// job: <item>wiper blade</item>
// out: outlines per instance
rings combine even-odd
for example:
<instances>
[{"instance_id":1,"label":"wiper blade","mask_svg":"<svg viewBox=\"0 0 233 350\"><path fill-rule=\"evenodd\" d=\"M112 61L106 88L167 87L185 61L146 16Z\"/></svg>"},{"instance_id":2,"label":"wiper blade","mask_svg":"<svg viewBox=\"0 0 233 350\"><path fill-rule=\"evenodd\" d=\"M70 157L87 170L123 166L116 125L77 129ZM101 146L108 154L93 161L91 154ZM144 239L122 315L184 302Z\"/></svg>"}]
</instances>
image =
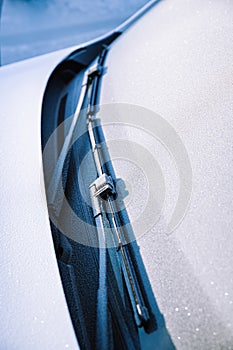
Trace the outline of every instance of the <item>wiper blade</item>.
<instances>
[{"instance_id":1,"label":"wiper blade","mask_svg":"<svg viewBox=\"0 0 233 350\"><path fill-rule=\"evenodd\" d=\"M99 235L99 240L104 244L106 244L105 232L103 219L104 209L106 206L110 224L115 240L117 240L117 250L123 274L134 314L135 321L138 327L140 327L144 324L149 321L149 313L144 301L140 287L129 252L126 246L127 243L120 227L119 220L116 214L116 209L114 203L116 191L113 184L113 180L110 175L106 174L103 169L102 159L106 158L100 153L104 152L100 145L96 139L95 132L99 132L96 127L97 99L99 81L104 68L104 60L107 51L105 49L100 57L97 65L91 69L88 77L90 96L87 111L87 117L88 131L92 149L93 155L98 177L90 186L90 191L93 207L93 211Z\"/></svg>"},{"instance_id":2,"label":"wiper blade","mask_svg":"<svg viewBox=\"0 0 233 350\"><path fill-rule=\"evenodd\" d=\"M105 169L104 160L109 158L106 150L99 141L101 137L101 120L97 118L98 110L98 101L101 79L105 70L104 62L108 50L105 46L98 60L89 70L84 73L79 100L74 115L54 169L51 180L47 189L47 200L53 216L59 221L63 210L64 192L62 185L68 172L63 172L67 158L68 153L76 139L75 133L78 128L78 120L82 121L82 129L86 127L88 142L92 150L94 167L98 176L89 186L90 196L92 203L92 213L87 206L85 214L88 210L88 215L93 216L98 237L98 248L99 259L95 260L98 265L97 280L97 286L94 292L94 297L98 287L97 298L96 337L97 348L106 349L111 349L112 330L110 325L121 324L119 331L124 341L133 346L135 341L128 325L132 322L138 327L144 327L147 333L148 324L156 324L147 296L145 287L137 265L137 259L132 248L127 243L128 232L123 231L122 226L128 226L118 214L115 201L117 201L114 175ZM110 260L112 265L113 254L118 271L115 271L113 265L114 275L114 287L112 287L112 276L108 275L107 266ZM127 318L127 323L121 315L125 311L122 304L131 306L132 311ZM109 240L115 242L116 251L109 252L107 248ZM110 308L114 309L113 319L109 321ZM115 299L108 303L109 298L114 296ZM114 295L121 296L122 300L117 299Z\"/></svg>"}]
</instances>

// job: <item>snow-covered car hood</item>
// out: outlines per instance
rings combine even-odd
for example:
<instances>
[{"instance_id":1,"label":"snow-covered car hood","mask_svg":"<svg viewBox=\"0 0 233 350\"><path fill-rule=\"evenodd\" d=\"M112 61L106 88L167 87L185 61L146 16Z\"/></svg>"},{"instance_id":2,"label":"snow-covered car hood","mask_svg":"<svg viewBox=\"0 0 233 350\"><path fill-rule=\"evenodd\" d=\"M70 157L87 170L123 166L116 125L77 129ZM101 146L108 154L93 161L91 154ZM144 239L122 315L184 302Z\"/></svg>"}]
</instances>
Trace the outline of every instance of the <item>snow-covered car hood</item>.
<instances>
[{"instance_id":1,"label":"snow-covered car hood","mask_svg":"<svg viewBox=\"0 0 233 350\"><path fill-rule=\"evenodd\" d=\"M160 165L167 188L165 205L159 222L144 235L138 241L155 296L166 320L166 324L177 349L231 349L233 341L233 296L232 259L233 253L232 218L232 139L233 133L232 118L233 72L232 68L233 54L232 40L233 24L233 5L228 1L178 1L162 1L147 14L113 45L106 62L107 71L103 79L101 94L101 104L113 104L121 103L140 106L151 110L172 126L181 139L188 155L192 170L192 192L190 204L181 224L168 236L164 222L168 221L174 209L180 182L176 169L165 145L151 143L150 135L132 128L124 131L116 127L105 127L104 131L107 143L116 140L130 140L135 153L138 149L133 147L135 142L146 149ZM135 188L140 188L140 180L136 181L132 176L132 167L116 159L113 163L117 177L128 179L128 184L135 181ZM146 199L146 191L137 199L137 204L131 203L128 208L129 216L133 223L134 213ZM104 115L102 119L104 123L118 121L116 109L109 107L109 116ZM140 115L135 115L135 120L139 119ZM125 119L127 122L127 111L126 107Z\"/></svg>"},{"instance_id":2,"label":"snow-covered car hood","mask_svg":"<svg viewBox=\"0 0 233 350\"><path fill-rule=\"evenodd\" d=\"M78 347L69 314L62 287L52 240L43 185L41 139L40 131L41 125L41 109L43 96L47 81L55 66L75 48L71 48L19 63L3 67L0 72L1 98L1 163L1 260L1 285L0 290L1 330L0 349L67 349L77 349Z\"/></svg>"},{"instance_id":3,"label":"snow-covered car hood","mask_svg":"<svg viewBox=\"0 0 233 350\"><path fill-rule=\"evenodd\" d=\"M1 261L1 282L0 293L1 327L0 348L5 349L67 349L78 349L79 347L74 331L63 290L52 239L45 193L43 172L41 142L41 117L44 94L50 77L57 66L68 56L77 51L85 52L87 46L104 41L116 32L112 32L102 37L79 46L72 47L18 63L5 66L1 68L0 75L1 97L1 127L2 133L0 151L1 149L1 244L2 248ZM91 56L91 61L96 56Z\"/></svg>"},{"instance_id":4,"label":"snow-covered car hood","mask_svg":"<svg viewBox=\"0 0 233 350\"><path fill-rule=\"evenodd\" d=\"M137 111L147 110L175 132L188 156L191 168L192 191L189 205L183 219L175 229L168 234L166 224L173 212L178 196L180 181L175 163L171 159L167 145L159 142L153 147L149 133L145 134L144 130L124 125L124 130L113 127L102 126L111 156L111 141L126 140L133 145L137 144L147 150L160 166L166 189L166 198L163 211L157 224L137 240L158 305L165 319L167 328L177 349L231 349L233 341L232 250L233 245L231 233L232 215L232 129L231 125L232 107L232 18L233 6L227 1L212 1L204 4L200 1L177 0L173 2L166 0L161 2L127 32L111 47L106 60L106 69L101 86L101 103L110 107L109 112L120 102L119 109L132 106ZM2 210L1 223L1 275L2 281L0 289L1 330L0 347L6 349L62 349L78 347L63 291L52 239L44 191L41 144L41 123L42 103L48 80L57 65L76 48L69 49L1 68L0 74L1 96L1 206ZM143 192L137 182L144 171L133 173L137 168L112 157L112 162L117 178L123 178L129 191L136 188L140 196L133 197L127 208L134 229L135 209L140 218L141 203L146 201L149 187L145 181L147 192ZM105 114L102 121L114 125L114 114ZM145 342L145 348L152 349L151 334ZM133 154L140 155L133 146ZM150 218L153 219L153 212L149 212Z\"/></svg>"}]
</instances>

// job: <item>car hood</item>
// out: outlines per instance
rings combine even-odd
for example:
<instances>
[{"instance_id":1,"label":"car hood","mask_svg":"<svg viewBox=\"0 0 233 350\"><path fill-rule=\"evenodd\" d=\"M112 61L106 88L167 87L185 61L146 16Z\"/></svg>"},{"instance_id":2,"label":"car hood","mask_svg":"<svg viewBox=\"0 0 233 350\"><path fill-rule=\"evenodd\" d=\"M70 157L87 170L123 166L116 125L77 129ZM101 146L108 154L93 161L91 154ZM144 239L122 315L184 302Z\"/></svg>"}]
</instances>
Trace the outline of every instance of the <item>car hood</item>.
<instances>
[{"instance_id":1,"label":"car hood","mask_svg":"<svg viewBox=\"0 0 233 350\"><path fill-rule=\"evenodd\" d=\"M108 112L101 115L106 140L117 177L125 181L129 198L127 210L135 231L138 227L157 214L147 210L147 217L143 216L140 223L134 217L142 215L142 204L147 204L150 190L146 190L148 181L152 192L155 187L159 193L158 174L154 173L154 180L148 180L147 173L143 174L140 161L134 159L151 158L160 165L161 174L166 188L166 194L162 212L155 225L137 239L156 298L177 349L213 349L231 348L233 337L233 298L232 259L233 253L232 218L232 138L233 134L232 117L233 72L232 68L233 54L232 39L233 21L233 5L227 1L213 1L209 2L180 0L172 1L162 1L131 28L113 46L108 55L101 93L101 105L109 105ZM166 223L170 220L178 199L181 185L187 186L187 190L190 194L190 201L178 225L168 232ZM176 156L178 138L182 144L188 159L184 165ZM127 153L127 145L122 147L126 150L117 156L117 147L127 140L131 153ZM191 166L186 174L190 181L188 185L184 177L180 179L179 166L184 170ZM173 130L173 139L165 138ZM149 175L153 175L153 171L149 169ZM139 152L143 146L144 153ZM123 129L120 125L125 124Z\"/></svg>"},{"instance_id":2,"label":"car hood","mask_svg":"<svg viewBox=\"0 0 233 350\"><path fill-rule=\"evenodd\" d=\"M55 66L75 48L57 51L57 52L3 67L0 72L1 98L1 147L1 245L2 249L1 258L1 285L0 289L1 331L0 347L6 349L16 348L21 349L63 349L68 348L75 349L79 348L76 340L61 283L50 228L44 189L42 167L41 138L40 134L41 124L41 112L42 100L47 81Z\"/></svg>"}]
</instances>

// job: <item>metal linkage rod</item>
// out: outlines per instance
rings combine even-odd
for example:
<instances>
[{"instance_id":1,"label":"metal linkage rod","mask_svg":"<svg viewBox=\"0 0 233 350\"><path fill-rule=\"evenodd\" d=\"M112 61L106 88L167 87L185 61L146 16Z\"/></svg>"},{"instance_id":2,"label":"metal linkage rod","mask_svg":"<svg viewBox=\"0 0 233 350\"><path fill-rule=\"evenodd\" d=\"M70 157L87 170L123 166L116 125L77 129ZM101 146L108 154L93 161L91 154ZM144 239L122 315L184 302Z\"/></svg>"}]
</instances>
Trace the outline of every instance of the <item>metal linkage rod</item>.
<instances>
[{"instance_id":1,"label":"metal linkage rod","mask_svg":"<svg viewBox=\"0 0 233 350\"><path fill-rule=\"evenodd\" d=\"M134 313L135 321L138 326L142 326L143 322L147 322L149 318L148 310L145 306L136 277L132 263L128 256L128 252L125 246L125 238L119 227L118 221L115 213L116 211L114 207L113 198L115 191L111 177L103 172L103 165L101 161L101 146L97 143L94 130L96 118L96 107L91 103L96 103L96 99L94 95L98 93L97 89L99 82L100 74L103 70L103 57L101 57L98 64L90 70L89 81L89 91L90 95L87 116L87 126L98 177L91 185L90 187L92 199L94 216L98 213L98 217L101 217L101 221L103 224L102 215L100 212L104 206L107 206L107 211L110 215L110 225L114 234L114 239L116 239L118 244L117 250L120 255L120 262ZM93 193L93 188L95 189Z\"/></svg>"}]
</instances>

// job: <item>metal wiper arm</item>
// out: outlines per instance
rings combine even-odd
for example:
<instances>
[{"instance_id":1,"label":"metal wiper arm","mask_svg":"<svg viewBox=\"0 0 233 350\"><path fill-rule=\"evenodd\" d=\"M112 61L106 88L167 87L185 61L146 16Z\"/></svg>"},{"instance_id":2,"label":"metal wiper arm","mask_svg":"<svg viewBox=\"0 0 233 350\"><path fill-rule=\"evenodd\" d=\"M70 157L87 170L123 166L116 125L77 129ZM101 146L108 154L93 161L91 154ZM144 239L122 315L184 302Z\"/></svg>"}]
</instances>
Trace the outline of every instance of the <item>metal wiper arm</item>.
<instances>
[{"instance_id":1,"label":"metal wiper arm","mask_svg":"<svg viewBox=\"0 0 233 350\"><path fill-rule=\"evenodd\" d=\"M149 320L149 313L145 305L135 271L125 244L125 238L119 226L118 219L116 215L116 210L113 202L115 193L115 190L111 176L103 172L103 165L101 162L101 154L102 150L96 139L94 130L95 126L97 110L97 103L98 87L100 82L100 78L104 70L104 61L107 51L105 47L98 61L97 65L91 68L89 75L89 89L91 90L87 114L87 119L88 131L97 172L98 177L90 186L90 192L92 200L94 217L95 217L97 229L102 243L106 244L106 237L103 239L105 232L103 232L104 228L103 219L104 207L107 206L107 212L110 213L110 227L111 227L118 245L117 250L120 255L119 258L121 266L134 314L135 321L138 327L139 327Z\"/></svg>"},{"instance_id":2,"label":"metal wiper arm","mask_svg":"<svg viewBox=\"0 0 233 350\"><path fill-rule=\"evenodd\" d=\"M107 52L107 47L104 47L96 64L86 71L84 75L79 99L70 128L63 145L48 188L47 194L49 206L52 206L55 213L58 217L60 213L64 197L64 193L59 193L59 185L61 182L63 170L67 154L72 144L72 141L79 116L87 99L87 109L86 116L88 133L92 149L94 162L98 176L96 180L89 186L92 203L93 213L97 229L99 244L99 282L97 310L97 338L98 346L101 345L101 349L108 349L108 338L106 333L108 325L107 320L107 294L106 245L107 237L103 217L105 217L109 220L110 231L117 246L117 254L134 314L135 323L139 328L148 322L150 318L148 310L145 304L143 296L134 266L126 242L125 236L120 227L119 217L115 214L117 213L114 202L116 190L115 191L114 182L110 174L106 174L102 163L103 155L103 150L95 137L98 132L96 125L98 109L98 95L100 92L100 81L104 71L104 63ZM102 329L98 328L100 323Z\"/></svg>"}]
</instances>

